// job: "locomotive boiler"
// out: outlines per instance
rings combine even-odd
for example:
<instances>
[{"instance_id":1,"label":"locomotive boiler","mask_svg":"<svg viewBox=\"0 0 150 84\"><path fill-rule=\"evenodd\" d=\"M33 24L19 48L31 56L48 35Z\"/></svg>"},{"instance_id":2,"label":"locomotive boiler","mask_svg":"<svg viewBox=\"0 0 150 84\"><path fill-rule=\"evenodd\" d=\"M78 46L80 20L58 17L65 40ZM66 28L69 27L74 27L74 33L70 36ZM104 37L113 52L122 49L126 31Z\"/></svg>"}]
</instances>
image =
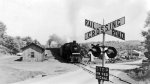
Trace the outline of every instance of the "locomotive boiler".
<instances>
[{"instance_id":1,"label":"locomotive boiler","mask_svg":"<svg viewBox=\"0 0 150 84\"><path fill-rule=\"evenodd\" d=\"M72 41L74 42L65 43L65 44L61 46L60 53L61 57L67 62L76 63L80 63L82 60L81 52L81 48L79 44L77 43L75 42L77 41Z\"/></svg>"}]
</instances>

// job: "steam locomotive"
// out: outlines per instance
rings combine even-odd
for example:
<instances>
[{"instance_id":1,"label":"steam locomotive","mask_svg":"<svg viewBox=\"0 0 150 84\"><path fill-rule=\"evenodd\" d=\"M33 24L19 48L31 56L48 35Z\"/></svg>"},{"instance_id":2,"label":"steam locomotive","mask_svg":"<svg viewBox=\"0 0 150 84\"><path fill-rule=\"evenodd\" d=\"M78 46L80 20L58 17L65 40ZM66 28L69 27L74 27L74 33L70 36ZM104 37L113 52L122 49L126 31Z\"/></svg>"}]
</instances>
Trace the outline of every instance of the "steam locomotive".
<instances>
[{"instance_id":1,"label":"steam locomotive","mask_svg":"<svg viewBox=\"0 0 150 84\"><path fill-rule=\"evenodd\" d=\"M60 54L63 59L67 62L76 63L80 63L82 60L81 52L81 48L79 44L77 43L75 42L77 41L72 41L74 42L65 43L65 44L61 46L60 50Z\"/></svg>"}]
</instances>

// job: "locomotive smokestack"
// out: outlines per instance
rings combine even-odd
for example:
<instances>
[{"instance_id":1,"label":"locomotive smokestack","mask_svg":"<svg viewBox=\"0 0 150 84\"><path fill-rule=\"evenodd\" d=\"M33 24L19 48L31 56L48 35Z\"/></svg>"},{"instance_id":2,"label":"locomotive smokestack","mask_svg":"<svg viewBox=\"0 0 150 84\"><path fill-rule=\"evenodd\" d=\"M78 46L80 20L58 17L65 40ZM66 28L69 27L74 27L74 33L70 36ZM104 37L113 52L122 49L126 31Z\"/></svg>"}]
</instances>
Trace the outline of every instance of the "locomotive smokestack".
<instances>
[{"instance_id":1,"label":"locomotive smokestack","mask_svg":"<svg viewBox=\"0 0 150 84\"><path fill-rule=\"evenodd\" d=\"M76 42L77 41L73 40L73 44L76 44Z\"/></svg>"}]
</instances>

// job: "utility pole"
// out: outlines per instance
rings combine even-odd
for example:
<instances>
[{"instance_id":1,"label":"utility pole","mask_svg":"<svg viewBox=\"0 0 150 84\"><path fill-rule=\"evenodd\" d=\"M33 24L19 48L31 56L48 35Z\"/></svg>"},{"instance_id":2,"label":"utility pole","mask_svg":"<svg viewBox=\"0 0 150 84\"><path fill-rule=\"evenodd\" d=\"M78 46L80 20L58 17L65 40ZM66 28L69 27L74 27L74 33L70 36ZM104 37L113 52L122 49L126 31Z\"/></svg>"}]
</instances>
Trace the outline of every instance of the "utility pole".
<instances>
[{"instance_id":1,"label":"utility pole","mask_svg":"<svg viewBox=\"0 0 150 84\"><path fill-rule=\"evenodd\" d=\"M103 32L103 36L102 49L102 67L106 66L105 65L105 31ZM104 81L103 80L99 81L101 80L98 80L99 84L104 84ZM103 28L104 26L104 18L103 20Z\"/></svg>"},{"instance_id":2,"label":"utility pole","mask_svg":"<svg viewBox=\"0 0 150 84\"><path fill-rule=\"evenodd\" d=\"M106 66L105 65L105 32L103 32L103 43L102 44L103 48L102 52L103 56L102 61L102 67ZM101 84L105 84L104 83L103 79ZM103 20L103 27L104 25L104 18Z\"/></svg>"}]
</instances>

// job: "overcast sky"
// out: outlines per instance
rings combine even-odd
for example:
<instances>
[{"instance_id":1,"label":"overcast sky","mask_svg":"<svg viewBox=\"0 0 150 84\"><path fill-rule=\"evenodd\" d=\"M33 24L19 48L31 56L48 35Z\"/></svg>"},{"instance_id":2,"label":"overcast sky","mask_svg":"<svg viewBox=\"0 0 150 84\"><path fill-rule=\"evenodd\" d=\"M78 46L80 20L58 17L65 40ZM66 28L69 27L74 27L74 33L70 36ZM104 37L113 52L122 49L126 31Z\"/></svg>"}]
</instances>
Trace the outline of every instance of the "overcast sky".
<instances>
[{"instance_id":1,"label":"overcast sky","mask_svg":"<svg viewBox=\"0 0 150 84\"><path fill-rule=\"evenodd\" d=\"M40 41L44 45L48 39L50 35L55 34L70 41L74 39L78 41L79 42L98 41L102 41L102 35L97 36L85 41L84 38L84 34L92 29L85 26L85 19L88 19L95 22L102 24L104 18L104 23L106 24L115 20L121 17L125 16L125 25L116 28L116 30L119 30L126 33L126 40L141 40L145 39L141 36L141 32L144 26L144 22L147 16L147 13L150 9L150 0L0 0L0 21L2 21L7 27L7 34L13 36L20 36L22 37L29 36ZM111 40L115 40L122 41L117 38L107 35L106 36L106 41Z\"/></svg>"}]
</instances>

